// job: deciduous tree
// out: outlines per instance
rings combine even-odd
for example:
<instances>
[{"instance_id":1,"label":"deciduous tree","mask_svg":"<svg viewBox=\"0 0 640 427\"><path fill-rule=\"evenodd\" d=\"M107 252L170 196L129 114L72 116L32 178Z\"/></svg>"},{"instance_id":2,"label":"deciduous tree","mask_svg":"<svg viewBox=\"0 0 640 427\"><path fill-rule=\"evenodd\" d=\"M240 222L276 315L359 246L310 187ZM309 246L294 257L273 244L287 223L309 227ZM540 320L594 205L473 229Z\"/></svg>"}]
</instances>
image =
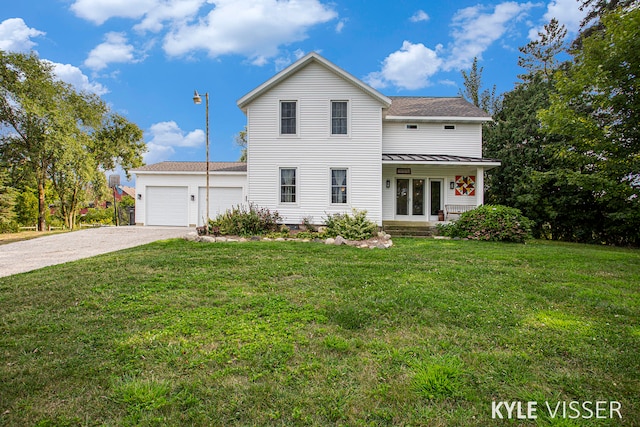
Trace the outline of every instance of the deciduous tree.
<instances>
[{"instance_id":1,"label":"deciduous tree","mask_svg":"<svg viewBox=\"0 0 640 427\"><path fill-rule=\"evenodd\" d=\"M554 157L562 160L565 166L565 179L575 182L583 190L589 192L591 204L600 207L601 219L593 228L594 239L616 243L640 244L640 99L640 85L637 78L640 73L640 8L629 8L607 13L600 18L604 29L582 39L582 49L575 52L574 62L558 77L549 107L540 112L540 117L547 132L565 136L563 142L552 147Z\"/></svg>"},{"instance_id":2,"label":"deciduous tree","mask_svg":"<svg viewBox=\"0 0 640 427\"><path fill-rule=\"evenodd\" d=\"M117 163L126 171L142 164L142 154L145 148L140 128L118 115L110 113L105 103L94 95L82 92L78 93L69 85L57 80L53 75L50 64L39 60L35 54L6 53L0 51L0 151L5 160L11 164L17 174L36 183L39 201L38 229L44 230L46 214L45 191L47 183L51 183L59 199L61 212L67 226L72 228L75 223L75 216L88 185L99 186L104 183L103 170L113 169Z\"/></svg>"}]
</instances>

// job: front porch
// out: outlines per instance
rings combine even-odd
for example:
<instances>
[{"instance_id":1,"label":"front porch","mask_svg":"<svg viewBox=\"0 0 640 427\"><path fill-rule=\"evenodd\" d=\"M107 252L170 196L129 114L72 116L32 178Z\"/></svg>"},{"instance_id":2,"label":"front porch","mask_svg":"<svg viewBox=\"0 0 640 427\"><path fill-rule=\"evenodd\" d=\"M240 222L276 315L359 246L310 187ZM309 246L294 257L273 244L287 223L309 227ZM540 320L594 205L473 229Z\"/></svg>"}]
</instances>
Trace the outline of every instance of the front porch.
<instances>
[{"instance_id":1,"label":"front porch","mask_svg":"<svg viewBox=\"0 0 640 427\"><path fill-rule=\"evenodd\" d=\"M407 227L411 227L411 231L417 233L416 227L421 227L427 230L434 228L439 219L454 220L463 212L483 204L484 184L484 171L500 163L490 159L474 158L466 158L450 156L402 155L383 155L382 181L383 223L396 230L404 221ZM419 234L427 234L424 230Z\"/></svg>"}]
</instances>

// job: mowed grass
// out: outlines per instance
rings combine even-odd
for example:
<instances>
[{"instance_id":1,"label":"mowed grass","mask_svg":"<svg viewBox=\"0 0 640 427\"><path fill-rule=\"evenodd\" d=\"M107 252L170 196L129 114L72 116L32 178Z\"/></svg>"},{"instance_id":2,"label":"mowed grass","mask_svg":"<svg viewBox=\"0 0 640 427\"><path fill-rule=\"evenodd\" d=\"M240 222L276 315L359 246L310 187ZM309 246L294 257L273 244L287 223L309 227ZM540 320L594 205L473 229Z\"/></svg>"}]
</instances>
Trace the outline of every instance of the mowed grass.
<instances>
[{"instance_id":1,"label":"mowed grass","mask_svg":"<svg viewBox=\"0 0 640 427\"><path fill-rule=\"evenodd\" d=\"M543 242L522 245L464 241L398 239L390 250L370 250L292 242L261 242L209 244L172 240L0 279L0 425L166 425L221 426L243 425L456 426L523 425L547 426L640 425L640 252L636 250ZM543 401L620 401L622 419L558 419L544 413ZM538 401L537 420L493 420L491 401Z\"/></svg>"}]
</instances>

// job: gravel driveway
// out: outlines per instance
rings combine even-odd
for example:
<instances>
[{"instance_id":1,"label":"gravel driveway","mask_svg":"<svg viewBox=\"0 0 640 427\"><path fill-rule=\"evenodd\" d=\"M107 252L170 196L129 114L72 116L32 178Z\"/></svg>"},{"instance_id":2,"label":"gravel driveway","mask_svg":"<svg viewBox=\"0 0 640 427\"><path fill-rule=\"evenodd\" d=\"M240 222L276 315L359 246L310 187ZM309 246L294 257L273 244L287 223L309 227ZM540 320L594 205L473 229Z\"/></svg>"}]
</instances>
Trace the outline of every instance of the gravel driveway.
<instances>
[{"instance_id":1,"label":"gravel driveway","mask_svg":"<svg viewBox=\"0 0 640 427\"><path fill-rule=\"evenodd\" d=\"M124 226L122 227L106 227L87 229L66 233L51 235L24 241L0 245L0 277L6 276L38 269L43 267L67 262L141 245L159 240L181 237L187 234L192 229L179 227L154 227Z\"/></svg>"}]
</instances>

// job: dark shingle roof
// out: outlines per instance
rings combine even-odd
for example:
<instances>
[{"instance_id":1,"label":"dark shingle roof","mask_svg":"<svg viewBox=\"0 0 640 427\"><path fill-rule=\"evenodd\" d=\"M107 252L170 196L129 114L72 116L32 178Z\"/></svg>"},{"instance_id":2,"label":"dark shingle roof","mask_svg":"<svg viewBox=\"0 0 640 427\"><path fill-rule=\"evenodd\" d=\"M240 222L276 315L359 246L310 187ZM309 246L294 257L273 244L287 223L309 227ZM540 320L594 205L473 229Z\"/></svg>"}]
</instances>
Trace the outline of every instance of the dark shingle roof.
<instances>
[{"instance_id":1,"label":"dark shingle roof","mask_svg":"<svg viewBox=\"0 0 640 427\"><path fill-rule=\"evenodd\" d=\"M387 116L426 117L449 117L472 118L478 118L482 117L490 118L489 114L460 97L400 97L390 96L392 103L386 112Z\"/></svg>"},{"instance_id":2,"label":"dark shingle roof","mask_svg":"<svg viewBox=\"0 0 640 427\"><path fill-rule=\"evenodd\" d=\"M206 162L165 161L137 168L132 170L133 173L140 172L206 172ZM212 172L247 172L247 164L243 162L209 162L209 170Z\"/></svg>"}]
</instances>

